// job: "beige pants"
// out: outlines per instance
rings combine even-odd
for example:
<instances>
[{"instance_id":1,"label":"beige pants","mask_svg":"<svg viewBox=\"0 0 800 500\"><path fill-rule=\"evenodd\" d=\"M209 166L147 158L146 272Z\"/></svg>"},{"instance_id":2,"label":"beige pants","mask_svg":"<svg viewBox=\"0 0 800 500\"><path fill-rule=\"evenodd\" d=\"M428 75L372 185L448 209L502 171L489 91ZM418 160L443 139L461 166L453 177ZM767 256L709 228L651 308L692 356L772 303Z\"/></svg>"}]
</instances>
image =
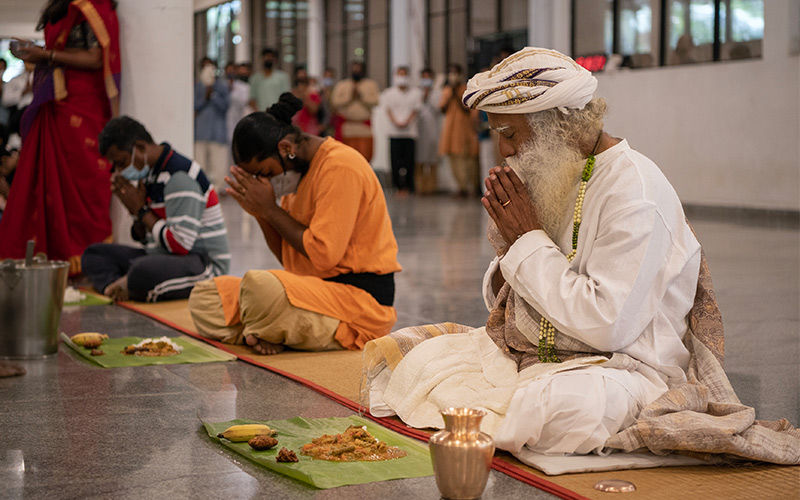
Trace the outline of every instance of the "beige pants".
<instances>
[{"instance_id":1,"label":"beige pants","mask_svg":"<svg viewBox=\"0 0 800 500\"><path fill-rule=\"evenodd\" d=\"M226 325L220 297L213 279L196 283L189 299L189 308L198 331L203 336L229 344L243 344L245 335L253 335L260 339L276 344L283 344L293 349L309 351L321 351L343 349L340 343L333 338L340 322L337 319L291 305L281 282L275 275L267 271L249 271L244 276L240 285L240 314L241 322L231 326Z\"/></svg>"},{"instance_id":2,"label":"beige pants","mask_svg":"<svg viewBox=\"0 0 800 500\"><path fill-rule=\"evenodd\" d=\"M453 175L456 181L459 191L470 194L474 193L478 185L478 169L477 158L471 155L457 154L449 154L448 157Z\"/></svg>"},{"instance_id":3,"label":"beige pants","mask_svg":"<svg viewBox=\"0 0 800 500\"><path fill-rule=\"evenodd\" d=\"M197 161L209 180L215 187L218 191L226 189L227 185L224 181L224 176L227 175L229 168L228 162L229 154L229 149L226 144L208 141L196 141L194 145L194 160Z\"/></svg>"}]
</instances>

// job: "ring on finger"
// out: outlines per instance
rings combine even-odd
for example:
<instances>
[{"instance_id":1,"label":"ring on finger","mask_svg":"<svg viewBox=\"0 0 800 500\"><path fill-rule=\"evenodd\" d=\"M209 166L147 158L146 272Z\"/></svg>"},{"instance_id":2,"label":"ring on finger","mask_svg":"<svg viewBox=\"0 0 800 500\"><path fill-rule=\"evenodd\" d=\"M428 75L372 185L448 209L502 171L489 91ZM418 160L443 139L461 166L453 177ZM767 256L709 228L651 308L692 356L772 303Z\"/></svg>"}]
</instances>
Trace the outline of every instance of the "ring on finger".
<instances>
[{"instance_id":1,"label":"ring on finger","mask_svg":"<svg viewBox=\"0 0 800 500\"><path fill-rule=\"evenodd\" d=\"M511 203L511 199L508 200L502 203L501 204L502 207L506 207L507 205Z\"/></svg>"}]
</instances>

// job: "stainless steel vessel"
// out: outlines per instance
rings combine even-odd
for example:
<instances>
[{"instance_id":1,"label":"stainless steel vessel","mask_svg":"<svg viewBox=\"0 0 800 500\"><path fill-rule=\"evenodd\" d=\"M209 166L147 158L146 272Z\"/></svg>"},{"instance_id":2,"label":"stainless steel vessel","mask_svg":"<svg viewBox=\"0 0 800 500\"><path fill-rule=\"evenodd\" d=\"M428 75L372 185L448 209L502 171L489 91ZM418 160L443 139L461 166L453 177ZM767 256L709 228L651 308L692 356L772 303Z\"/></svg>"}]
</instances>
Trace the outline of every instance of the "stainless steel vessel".
<instances>
[{"instance_id":1,"label":"stainless steel vessel","mask_svg":"<svg viewBox=\"0 0 800 500\"><path fill-rule=\"evenodd\" d=\"M58 331L70 263L37 258L32 260L18 260L6 259L0 263L0 359L33 359L55 354L58 349Z\"/></svg>"},{"instance_id":2,"label":"stainless steel vessel","mask_svg":"<svg viewBox=\"0 0 800 500\"><path fill-rule=\"evenodd\" d=\"M486 412L477 409L461 408L449 408L441 412L445 425L445 429L434 434L429 441L430 451L437 485L443 498L450 500L468 500L480 498L486 486L495 447L491 437L480 431L480 423Z\"/></svg>"}]
</instances>

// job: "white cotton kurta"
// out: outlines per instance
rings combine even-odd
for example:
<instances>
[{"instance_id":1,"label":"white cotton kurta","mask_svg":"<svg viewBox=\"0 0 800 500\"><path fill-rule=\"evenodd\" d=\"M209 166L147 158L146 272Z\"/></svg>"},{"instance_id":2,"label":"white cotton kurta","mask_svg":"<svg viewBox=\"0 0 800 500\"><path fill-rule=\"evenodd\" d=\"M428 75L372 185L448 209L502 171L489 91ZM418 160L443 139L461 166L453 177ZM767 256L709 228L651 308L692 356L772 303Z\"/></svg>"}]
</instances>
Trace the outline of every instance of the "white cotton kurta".
<instances>
[{"instance_id":1,"label":"white cotton kurta","mask_svg":"<svg viewBox=\"0 0 800 500\"><path fill-rule=\"evenodd\" d=\"M418 135L418 126L416 117L406 128L399 128L394 125L388 117L388 113L391 112L397 122L405 122L414 112L418 113L422 105L422 98L421 91L416 88L409 88L404 91L398 87L394 86L387 89L381 94L380 103L385 109L387 113L387 135L391 138L409 138L416 139Z\"/></svg>"},{"instance_id":2,"label":"white cotton kurta","mask_svg":"<svg viewBox=\"0 0 800 500\"><path fill-rule=\"evenodd\" d=\"M616 353L610 360L596 357L578 359L558 364L538 364L516 374L516 365L495 346L481 328L466 334L449 334L426 341L408 353L389 376L380 377L385 387L370 390L408 424L417 427L442 427L438 409L467 404L490 412L483 430L492 434L498 447L518 454L524 445L535 452L549 454L601 452L605 440L634 421L642 407L657 398L671 386L684 382L689 355L682 341L688 330L687 318L695 296L700 260L700 246L686 222L677 194L654 163L622 142L597 155L594 173L587 186L576 256L571 263L564 257L571 249L572 224L566 224L558 242L554 242L542 231L532 231L517 239L503 257L493 260L484 278L484 298L489 309L495 300L490 285L492 275L498 268L514 291L552 322L559 331L604 352Z\"/></svg>"},{"instance_id":3,"label":"white cotton kurta","mask_svg":"<svg viewBox=\"0 0 800 500\"><path fill-rule=\"evenodd\" d=\"M654 369L668 385L684 383L689 354L682 342L688 328L688 318L695 296L700 264L700 246L687 223L679 198L663 174L650 159L630 148L625 139L597 156L593 174L586 189L576 255L571 263L563 257L571 250L572 224L565 224L558 242L553 242L544 231L531 231L517 240L503 257L492 262L484 278L484 299L489 309L494 300L490 278L498 266L512 289L549 320L561 332L602 351L626 354Z\"/></svg>"}]
</instances>

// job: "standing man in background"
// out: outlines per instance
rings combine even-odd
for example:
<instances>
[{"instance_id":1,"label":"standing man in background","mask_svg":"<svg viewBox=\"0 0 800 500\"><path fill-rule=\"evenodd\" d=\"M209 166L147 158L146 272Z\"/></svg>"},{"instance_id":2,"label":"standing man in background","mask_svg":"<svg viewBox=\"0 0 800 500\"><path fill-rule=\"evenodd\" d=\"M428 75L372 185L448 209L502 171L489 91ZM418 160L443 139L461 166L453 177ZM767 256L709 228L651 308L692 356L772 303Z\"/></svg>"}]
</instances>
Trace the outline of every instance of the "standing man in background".
<instances>
[{"instance_id":1,"label":"standing man in background","mask_svg":"<svg viewBox=\"0 0 800 500\"><path fill-rule=\"evenodd\" d=\"M195 135L194 158L204 169L211 183L216 187L221 186L228 162L226 115L230 104L230 93L227 83L216 76L216 62L205 56L201 61L201 68L198 81L195 85L194 107L195 111Z\"/></svg>"},{"instance_id":2,"label":"standing man in background","mask_svg":"<svg viewBox=\"0 0 800 500\"><path fill-rule=\"evenodd\" d=\"M335 112L341 115L343 122L341 126L341 141L359 151L367 160L371 161L373 150L373 141L370 121L372 108L376 106L379 100L379 89L377 83L373 80L366 78L365 63L356 61L351 64L351 78L339 81L334 88L331 99L331 103Z\"/></svg>"},{"instance_id":3,"label":"standing man in background","mask_svg":"<svg viewBox=\"0 0 800 500\"><path fill-rule=\"evenodd\" d=\"M393 185L397 191L397 196L404 197L415 190L414 181L415 155L415 142L418 135L417 118L419 109L421 105L421 92L416 88L410 88L409 69L405 66L397 67L394 79L394 85L384 91L381 97L382 105L388 116L389 122L388 135L390 139L390 154Z\"/></svg>"},{"instance_id":4,"label":"standing man in background","mask_svg":"<svg viewBox=\"0 0 800 500\"><path fill-rule=\"evenodd\" d=\"M279 61L279 54L275 49L269 48L265 48L262 52L262 59L263 67L262 71L255 72L250 78L250 106L257 111L263 111L278 101L281 94L291 91L291 85L289 75L285 72L275 67Z\"/></svg>"}]
</instances>

